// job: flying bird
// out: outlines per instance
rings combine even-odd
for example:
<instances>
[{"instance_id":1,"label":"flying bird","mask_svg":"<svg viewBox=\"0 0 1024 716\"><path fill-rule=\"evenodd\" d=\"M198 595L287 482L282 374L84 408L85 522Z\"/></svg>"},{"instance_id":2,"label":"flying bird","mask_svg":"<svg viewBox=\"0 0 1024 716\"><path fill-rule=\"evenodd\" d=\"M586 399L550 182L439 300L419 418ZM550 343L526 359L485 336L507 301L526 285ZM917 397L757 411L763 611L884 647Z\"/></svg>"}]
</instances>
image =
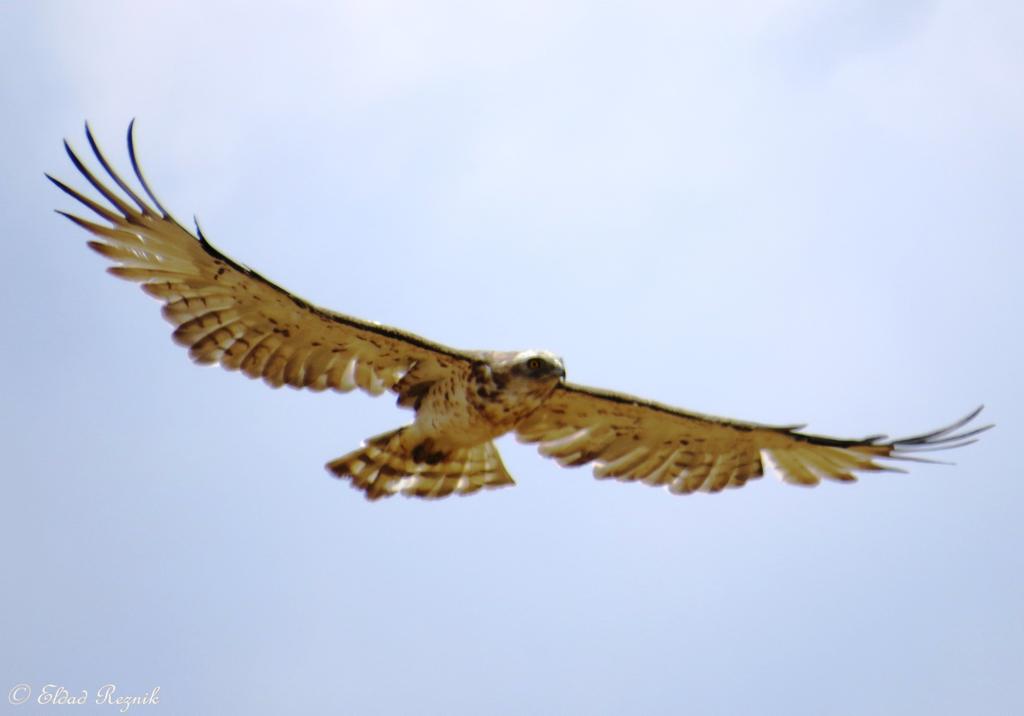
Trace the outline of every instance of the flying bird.
<instances>
[{"instance_id":1,"label":"flying bird","mask_svg":"<svg viewBox=\"0 0 1024 716\"><path fill-rule=\"evenodd\" d=\"M139 167L131 122L127 133L128 156L144 198L112 168L86 125L87 141L106 177L101 180L64 141L72 164L108 203L104 205L55 178L49 180L100 218L100 223L57 211L95 236L87 245L115 263L107 269L113 275L140 283L143 290L163 303L163 316L175 326L173 337L198 364L218 364L271 385L344 392L358 388L372 395L395 393L398 405L415 411L413 423L366 440L361 447L326 464L327 469L374 499L400 494L432 499L515 484L492 440L511 432L566 467L594 464L594 476L667 487L671 493L717 492L762 476L766 458L787 483L810 486L827 479L851 483L861 471L901 471L891 461L928 461L919 452L966 446L990 426L964 428L980 413L980 407L948 427L896 440L879 434L861 439L840 439L801 432L802 426L773 426L703 415L632 396L566 382L564 361L545 350L477 351L455 349L401 330L318 307L289 292L215 249L197 226L194 234L175 220L155 196Z\"/></svg>"}]
</instances>

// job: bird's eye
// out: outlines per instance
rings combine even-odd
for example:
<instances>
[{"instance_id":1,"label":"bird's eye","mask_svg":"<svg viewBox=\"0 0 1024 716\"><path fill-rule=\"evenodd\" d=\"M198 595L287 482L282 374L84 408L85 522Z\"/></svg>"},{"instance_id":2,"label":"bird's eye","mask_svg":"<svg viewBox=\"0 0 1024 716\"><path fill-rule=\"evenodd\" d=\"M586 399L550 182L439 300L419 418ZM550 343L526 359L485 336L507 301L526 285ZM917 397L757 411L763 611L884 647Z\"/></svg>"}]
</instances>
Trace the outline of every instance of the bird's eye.
<instances>
[{"instance_id":1,"label":"bird's eye","mask_svg":"<svg viewBox=\"0 0 1024 716\"><path fill-rule=\"evenodd\" d=\"M535 371L540 369L543 363L539 358L530 358L526 364L527 368L531 371Z\"/></svg>"}]
</instances>

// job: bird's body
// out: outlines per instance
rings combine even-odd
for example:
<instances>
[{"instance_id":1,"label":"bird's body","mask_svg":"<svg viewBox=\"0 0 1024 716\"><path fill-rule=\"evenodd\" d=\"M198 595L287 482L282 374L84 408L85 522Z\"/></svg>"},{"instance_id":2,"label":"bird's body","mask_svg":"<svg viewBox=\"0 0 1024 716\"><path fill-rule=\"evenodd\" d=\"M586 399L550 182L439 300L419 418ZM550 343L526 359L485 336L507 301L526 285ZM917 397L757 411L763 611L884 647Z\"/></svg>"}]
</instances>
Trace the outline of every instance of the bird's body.
<instances>
[{"instance_id":1,"label":"bird's body","mask_svg":"<svg viewBox=\"0 0 1024 716\"><path fill-rule=\"evenodd\" d=\"M457 446L471 446L503 435L514 429L519 422L541 406L565 374L561 359L546 351L526 350L517 352L476 352L477 359L466 373L459 372L428 387L420 404L416 408L416 425L429 435L437 437L444 435Z\"/></svg>"},{"instance_id":2,"label":"bird's body","mask_svg":"<svg viewBox=\"0 0 1024 716\"><path fill-rule=\"evenodd\" d=\"M411 379L407 387L417 414L411 425L370 439L365 446L328 464L328 469L340 477L349 477L372 498L417 485L424 496L442 496L455 492L466 493L482 488L513 483L492 440L510 432L528 416L543 405L564 374L562 360L545 351L529 350L518 352L476 352L476 360L469 368L434 382L416 383Z\"/></svg>"},{"instance_id":3,"label":"bird's body","mask_svg":"<svg viewBox=\"0 0 1024 716\"><path fill-rule=\"evenodd\" d=\"M856 471L896 470L878 459L924 461L915 452L963 446L989 426L960 431L981 408L946 428L894 441L880 435L851 441L799 432L799 426L770 426L707 416L630 396L567 383L562 359L546 351L463 351L439 344L410 333L311 305L216 250L199 231L194 236L172 218L151 192L137 165L131 129L127 138L132 167L149 201L142 199L107 163L87 127L87 138L98 161L121 193L96 178L65 142L72 163L110 204L102 205L50 176L54 183L108 223L100 224L60 212L99 238L88 245L116 263L108 270L119 277L140 282L144 291L164 302L163 315L175 326L174 337L198 363L215 363L275 386L346 392L357 387L373 395L393 391L400 406L416 411L412 424L367 440L362 447L327 464L329 469L374 499L398 493L428 498L513 484L492 440L513 431L521 441L539 444L540 452L567 467L595 463L595 476L665 486L674 493L715 492L763 475L763 458L770 459L785 482L814 486L823 478L852 482Z\"/></svg>"}]
</instances>

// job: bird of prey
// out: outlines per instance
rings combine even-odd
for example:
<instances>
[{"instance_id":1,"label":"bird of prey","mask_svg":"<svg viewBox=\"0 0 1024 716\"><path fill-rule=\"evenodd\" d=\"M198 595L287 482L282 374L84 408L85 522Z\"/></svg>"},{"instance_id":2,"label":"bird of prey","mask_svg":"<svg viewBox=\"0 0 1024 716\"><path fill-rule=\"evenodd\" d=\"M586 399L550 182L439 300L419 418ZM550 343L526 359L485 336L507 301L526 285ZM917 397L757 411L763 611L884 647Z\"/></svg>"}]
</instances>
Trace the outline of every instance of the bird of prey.
<instances>
[{"instance_id":1,"label":"bird of prey","mask_svg":"<svg viewBox=\"0 0 1024 716\"><path fill-rule=\"evenodd\" d=\"M514 484L492 440L513 431L521 442L538 444L540 453L567 467L594 463L594 476L666 487L671 493L717 492L762 476L767 458L785 482L810 486L826 479L850 482L858 471L899 471L891 461L927 461L918 452L964 446L991 426L964 428L982 408L944 428L898 440L879 435L858 439L840 439L801 432L802 426L774 426L707 416L627 395L566 382L563 360L545 350L473 351L450 348L405 331L320 308L287 291L215 249L196 224L195 235L181 225L162 207L140 170L134 149L133 121L127 133L128 155L144 198L112 168L86 125L86 138L106 177L102 180L64 143L72 163L108 204L101 203L47 174L54 184L99 217L102 224L58 211L96 237L88 246L115 263L107 270L116 276L140 283L143 290L163 303L163 316L175 326L173 337L198 364L215 364L265 381L268 385L344 392L359 388L375 396L390 390L400 405L415 411L413 423L366 440L360 448L326 464L330 473L349 480L371 500L398 494L432 499Z\"/></svg>"}]
</instances>

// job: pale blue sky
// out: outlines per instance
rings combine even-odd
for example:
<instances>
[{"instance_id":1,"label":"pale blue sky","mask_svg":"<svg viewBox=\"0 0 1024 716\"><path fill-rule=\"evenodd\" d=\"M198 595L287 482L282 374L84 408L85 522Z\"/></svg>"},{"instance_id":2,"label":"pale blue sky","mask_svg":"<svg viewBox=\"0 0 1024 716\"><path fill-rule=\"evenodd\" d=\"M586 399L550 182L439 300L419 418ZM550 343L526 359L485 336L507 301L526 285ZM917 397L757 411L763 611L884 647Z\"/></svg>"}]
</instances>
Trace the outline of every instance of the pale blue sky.
<instances>
[{"instance_id":1,"label":"pale blue sky","mask_svg":"<svg viewBox=\"0 0 1024 716\"><path fill-rule=\"evenodd\" d=\"M1024 427L1021 312L1024 307L1024 6L1013 2L740 2L294 3L287 10L244 3L126 2L0 2L0 210L5 222L0 421L3 449L0 694L19 682L93 692L110 681L129 694L161 687L160 713L518 714L1007 714L1024 712L1023 480L1015 448ZM275 391L231 373L190 365L150 297L105 275L80 231L51 212L72 205L43 179L44 170L82 186L59 146L63 136L82 149L87 118L111 159L125 167L124 130L134 116L141 162L162 201L183 220L195 213L219 248L312 301L464 347L545 347L564 355L571 379L708 412L847 436L911 433L945 424L983 401L998 428L942 465L801 491L768 478L727 494L674 497L659 489L594 481L587 470L564 471L508 438L499 444L518 487L463 499L369 503L322 468L363 439L409 420L388 398ZM50 713L56 709L27 704L11 713Z\"/></svg>"}]
</instances>

